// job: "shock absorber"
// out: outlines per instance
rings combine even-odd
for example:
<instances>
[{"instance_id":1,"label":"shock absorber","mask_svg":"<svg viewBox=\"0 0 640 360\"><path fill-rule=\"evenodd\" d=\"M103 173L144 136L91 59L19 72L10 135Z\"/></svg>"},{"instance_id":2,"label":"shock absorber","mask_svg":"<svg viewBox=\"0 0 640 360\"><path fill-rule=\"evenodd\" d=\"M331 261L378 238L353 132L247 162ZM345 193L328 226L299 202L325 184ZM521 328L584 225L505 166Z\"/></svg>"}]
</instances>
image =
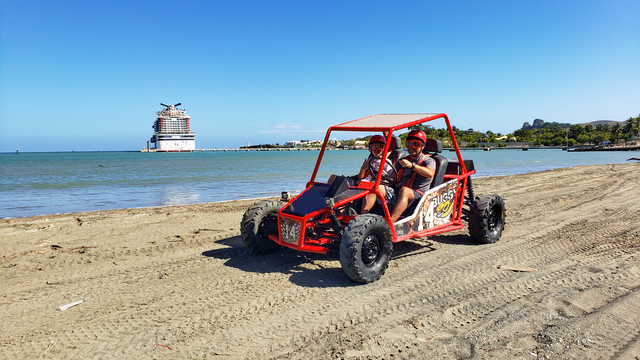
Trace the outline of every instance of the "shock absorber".
<instances>
[{"instance_id":1,"label":"shock absorber","mask_svg":"<svg viewBox=\"0 0 640 360\"><path fill-rule=\"evenodd\" d=\"M472 184L472 178L469 176L467 179L467 191L468 197L467 202L468 200L469 204L475 199L475 196Z\"/></svg>"},{"instance_id":2,"label":"shock absorber","mask_svg":"<svg viewBox=\"0 0 640 360\"><path fill-rule=\"evenodd\" d=\"M334 208L335 204L333 198L325 198L325 203L328 208L330 213L330 217L332 222L333 228L337 233L342 234L344 231L343 227L340 222L336 215Z\"/></svg>"}]
</instances>

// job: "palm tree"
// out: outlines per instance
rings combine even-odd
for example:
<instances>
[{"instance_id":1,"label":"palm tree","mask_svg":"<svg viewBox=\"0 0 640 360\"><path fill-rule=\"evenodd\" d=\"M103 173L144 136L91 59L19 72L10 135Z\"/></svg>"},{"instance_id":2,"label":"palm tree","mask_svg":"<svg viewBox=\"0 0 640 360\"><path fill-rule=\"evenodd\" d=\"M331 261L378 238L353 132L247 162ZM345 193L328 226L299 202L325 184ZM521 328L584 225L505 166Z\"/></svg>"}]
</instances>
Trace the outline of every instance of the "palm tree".
<instances>
[{"instance_id":1,"label":"palm tree","mask_svg":"<svg viewBox=\"0 0 640 360\"><path fill-rule=\"evenodd\" d=\"M621 138L622 134L622 129L619 123L615 123L611 128L611 130L610 130L613 136L613 139L611 139L615 142Z\"/></svg>"},{"instance_id":2,"label":"palm tree","mask_svg":"<svg viewBox=\"0 0 640 360\"><path fill-rule=\"evenodd\" d=\"M635 136L639 134L640 134L640 114L639 116L635 118L631 117L627 120L626 119L625 124L623 128L625 133L629 133L631 136Z\"/></svg>"}]
</instances>

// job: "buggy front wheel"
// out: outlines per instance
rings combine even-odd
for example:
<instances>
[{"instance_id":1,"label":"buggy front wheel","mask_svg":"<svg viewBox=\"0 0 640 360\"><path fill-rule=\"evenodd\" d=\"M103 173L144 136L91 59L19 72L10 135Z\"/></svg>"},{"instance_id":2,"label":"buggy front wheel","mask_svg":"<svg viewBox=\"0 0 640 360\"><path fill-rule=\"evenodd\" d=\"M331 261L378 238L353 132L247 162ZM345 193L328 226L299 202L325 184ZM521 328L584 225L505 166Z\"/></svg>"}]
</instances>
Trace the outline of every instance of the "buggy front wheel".
<instances>
[{"instance_id":1,"label":"buggy front wheel","mask_svg":"<svg viewBox=\"0 0 640 360\"><path fill-rule=\"evenodd\" d=\"M387 268L392 255L393 247L391 229L385 220L380 216L372 214L366 214L357 217L349 223L342 237L340 248L340 260L343 270L349 278L357 282L368 283L376 281L383 275Z\"/></svg>"},{"instance_id":2,"label":"buggy front wheel","mask_svg":"<svg viewBox=\"0 0 640 360\"><path fill-rule=\"evenodd\" d=\"M280 245L269 239L268 236L272 234L278 235L278 222L277 218L278 212L282 206L279 202L273 201L259 201L247 209L243 217L241 224L241 236L243 241L246 246L252 253L263 254L273 253L279 249Z\"/></svg>"}]
</instances>

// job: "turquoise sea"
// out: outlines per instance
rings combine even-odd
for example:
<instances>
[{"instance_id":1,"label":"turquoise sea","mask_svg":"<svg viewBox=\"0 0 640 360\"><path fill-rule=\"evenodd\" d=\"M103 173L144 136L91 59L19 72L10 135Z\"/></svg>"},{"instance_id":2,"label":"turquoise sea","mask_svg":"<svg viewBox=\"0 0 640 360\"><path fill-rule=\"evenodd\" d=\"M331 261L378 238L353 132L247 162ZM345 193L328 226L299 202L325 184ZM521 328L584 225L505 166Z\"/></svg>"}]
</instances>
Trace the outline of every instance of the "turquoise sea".
<instances>
[{"instance_id":1,"label":"turquoise sea","mask_svg":"<svg viewBox=\"0 0 640 360\"><path fill-rule=\"evenodd\" d=\"M109 209L145 207L199 203L278 195L283 191L300 192L309 180L319 151L215 151L197 152L189 153L89 152L45 153L0 153L0 218L17 217ZM560 150L496 150L490 151L462 150L463 158L474 160L478 177L527 173L568 166L619 163L624 163L631 157L637 156L636 152L568 152ZM368 154L365 150L353 151L327 151L317 179L327 179L332 173L347 175L355 174ZM443 155L455 159L455 152L444 151Z\"/></svg>"}]
</instances>

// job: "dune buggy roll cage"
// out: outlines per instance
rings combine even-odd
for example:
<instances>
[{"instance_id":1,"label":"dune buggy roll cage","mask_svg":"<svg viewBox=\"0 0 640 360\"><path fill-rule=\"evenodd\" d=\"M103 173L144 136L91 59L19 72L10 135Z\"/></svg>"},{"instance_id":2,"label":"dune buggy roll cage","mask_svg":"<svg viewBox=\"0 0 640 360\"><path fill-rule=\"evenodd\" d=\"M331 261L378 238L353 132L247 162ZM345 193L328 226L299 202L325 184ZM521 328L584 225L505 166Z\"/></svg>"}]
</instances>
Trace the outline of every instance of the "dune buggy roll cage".
<instances>
[{"instance_id":1,"label":"dune buggy roll cage","mask_svg":"<svg viewBox=\"0 0 640 360\"><path fill-rule=\"evenodd\" d=\"M438 119L444 119L454 149L458 160L457 171L445 173L443 183L455 179L457 184L456 198L454 204L453 215L450 222L416 232L398 235L395 227L391 220L390 211L383 196L378 189L383 172L379 171L374 182L362 182L355 188L360 191L346 197L336 198L335 202L326 205L332 210L364 197L363 191L367 193L374 192L381 203L385 220L388 224L392 232L393 243L411 238L427 236L460 229L464 227L461 220L465 193L469 176L475 173L475 169L468 171L462 158L454 133L447 115L443 113L433 113L431 114L378 114L332 126L327 130L311 179L306 185L306 191L310 191L312 187L327 184L315 180L332 131L359 132L380 132L385 136L386 140L381 163L386 161L394 132ZM322 242L315 244L302 241L298 244L289 244L277 236L270 236L270 238L279 244L305 251L325 253L327 249ZM305 223L321 213L321 208L310 213L297 215L304 218ZM283 212L289 207L285 205L279 213L279 218L292 216ZM287 205L292 203L295 199L290 201ZM396 145L401 148L401 143ZM349 220L346 216L344 220Z\"/></svg>"}]
</instances>

